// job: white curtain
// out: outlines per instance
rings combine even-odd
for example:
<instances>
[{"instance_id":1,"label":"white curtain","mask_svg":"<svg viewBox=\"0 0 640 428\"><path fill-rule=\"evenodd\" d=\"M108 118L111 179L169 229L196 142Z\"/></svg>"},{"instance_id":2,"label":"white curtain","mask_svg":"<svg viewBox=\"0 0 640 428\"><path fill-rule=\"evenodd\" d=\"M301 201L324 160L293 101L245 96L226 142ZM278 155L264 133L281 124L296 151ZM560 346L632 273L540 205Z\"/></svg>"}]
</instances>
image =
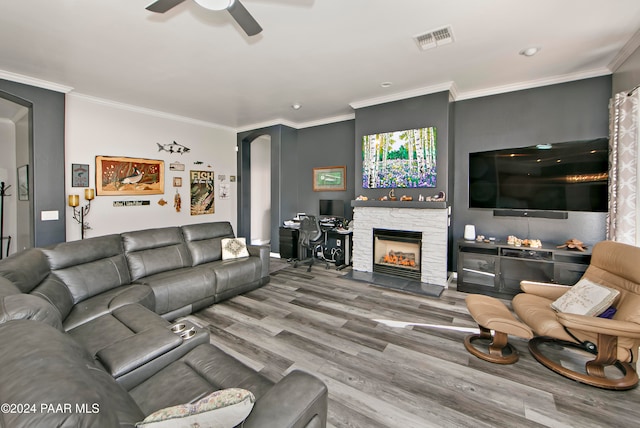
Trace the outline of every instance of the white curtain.
<instances>
[{"instance_id":1,"label":"white curtain","mask_svg":"<svg viewBox=\"0 0 640 428\"><path fill-rule=\"evenodd\" d=\"M640 200L637 195L638 181L640 130L639 118L640 89L629 92L622 92L615 95L611 102L610 111L610 156L609 179L609 211L607 221L607 239L634 245L640 245L639 233L640 233L638 204Z\"/></svg>"}]
</instances>

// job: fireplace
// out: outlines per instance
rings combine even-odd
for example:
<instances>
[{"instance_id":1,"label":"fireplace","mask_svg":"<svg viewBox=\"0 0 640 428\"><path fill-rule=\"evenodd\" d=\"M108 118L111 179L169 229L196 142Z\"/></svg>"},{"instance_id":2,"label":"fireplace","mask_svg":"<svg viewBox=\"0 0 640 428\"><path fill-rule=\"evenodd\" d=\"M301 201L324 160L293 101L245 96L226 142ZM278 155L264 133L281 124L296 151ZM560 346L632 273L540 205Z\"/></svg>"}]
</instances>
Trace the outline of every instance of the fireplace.
<instances>
[{"instance_id":1,"label":"fireplace","mask_svg":"<svg viewBox=\"0 0 640 428\"><path fill-rule=\"evenodd\" d=\"M419 281L421 280L421 262L422 232L382 229L377 229L373 228L373 272L403 277Z\"/></svg>"}]
</instances>

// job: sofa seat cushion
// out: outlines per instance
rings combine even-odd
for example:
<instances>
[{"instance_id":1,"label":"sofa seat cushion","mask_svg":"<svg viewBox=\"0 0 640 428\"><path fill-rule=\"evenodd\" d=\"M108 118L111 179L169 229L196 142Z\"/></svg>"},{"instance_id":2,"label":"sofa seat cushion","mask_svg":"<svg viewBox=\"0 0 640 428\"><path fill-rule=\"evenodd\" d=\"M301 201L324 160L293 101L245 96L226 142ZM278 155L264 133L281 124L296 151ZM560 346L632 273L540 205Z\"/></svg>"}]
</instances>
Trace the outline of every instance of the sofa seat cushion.
<instances>
[{"instance_id":1,"label":"sofa seat cushion","mask_svg":"<svg viewBox=\"0 0 640 428\"><path fill-rule=\"evenodd\" d=\"M138 279L136 282L149 286L153 291L155 298L155 312L159 314L164 314L206 298L213 297L216 291L214 273L207 269L195 268L188 267L165 272Z\"/></svg>"},{"instance_id":2,"label":"sofa seat cushion","mask_svg":"<svg viewBox=\"0 0 640 428\"><path fill-rule=\"evenodd\" d=\"M136 303L153 310L155 306L155 300L153 291L147 286L139 284L129 284L108 291L87 299L73 306L70 312L63 322L64 329L68 331L99 317L108 314L117 309L123 306Z\"/></svg>"},{"instance_id":3,"label":"sofa seat cushion","mask_svg":"<svg viewBox=\"0 0 640 428\"><path fill-rule=\"evenodd\" d=\"M209 344L204 344L197 347L183 357L129 391L131 395L142 410L147 415L161 409L198 400L217 390L231 388L241 388L251 391L258 399L272 387L273 383L265 377L214 346Z\"/></svg>"},{"instance_id":4,"label":"sofa seat cushion","mask_svg":"<svg viewBox=\"0 0 640 428\"><path fill-rule=\"evenodd\" d=\"M260 258L256 257L245 257L247 258L234 259L214 262L205 264L199 267L211 270L215 274L216 296L222 295L236 288L241 288L245 285L259 281L261 277L262 265Z\"/></svg>"},{"instance_id":5,"label":"sofa seat cushion","mask_svg":"<svg viewBox=\"0 0 640 428\"><path fill-rule=\"evenodd\" d=\"M133 427L137 421L144 419L144 415L129 395L110 375L100 368L84 348L69 336L46 324L29 320L19 320L0 325L0 367L0 396L5 402L35 404L35 413L3 413L0 425L14 428L25 427ZM46 411L57 407L64 410L64 405L71 406L69 412ZM55 406L41 409L42 404Z\"/></svg>"},{"instance_id":6,"label":"sofa seat cushion","mask_svg":"<svg viewBox=\"0 0 640 428\"><path fill-rule=\"evenodd\" d=\"M170 323L149 309L138 304L129 304L116 309L112 312L93 319L68 331L68 334L84 346L91 355L94 356L103 349L113 344L123 340L136 334L155 327L167 328Z\"/></svg>"}]
</instances>

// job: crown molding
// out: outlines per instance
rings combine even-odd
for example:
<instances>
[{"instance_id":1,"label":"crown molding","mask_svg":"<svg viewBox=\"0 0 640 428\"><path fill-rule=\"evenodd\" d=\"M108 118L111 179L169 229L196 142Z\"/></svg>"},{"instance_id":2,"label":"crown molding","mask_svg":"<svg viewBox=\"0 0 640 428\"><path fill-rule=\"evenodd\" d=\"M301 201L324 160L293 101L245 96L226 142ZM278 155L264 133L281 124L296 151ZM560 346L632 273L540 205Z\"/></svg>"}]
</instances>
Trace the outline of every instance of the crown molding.
<instances>
[{"instance_id":1,"label":"crown molding","mask_svg":"<svg viewBox=\"0 0 640 428\"><path fill-rule=\"evenodd\" d=\"M349 104L352 108L356 109L402 100L419 96L427 95L445 91L450 91L454 84L453 81L443 83L402 92L395 93L380 97L373 98L352 102Z\"/></svg>"},{"instance_id":2,"label":"crown molding","mask_svg":"<svg viewBox=\"0 0 640 428\"><path fill-rule=\"evenodd\" d=\"M169 113L133 105L128 104L105 99L89 95L74 92L66 95L71 98L75 98L114 108L147 115L191 124L206 127L219 129L235 133L238 131L234 128L228 127L218 124Z\"/></svg>"},{"instance_id":3,"label":"crown molding","mask_svg":"<svg viewBox=\"0 0 640 428\"><path fill-rule=\"evenodd\" d=\"M282 125L297 129L298 124L281 118L277 118L275 119L244 126L237 129L237 133L256 130L269 127L275 126Z\"/></svg>"},{"instance_id":4,"label":"crown molding","mask_svg":"<svg viewBox=\"0 0 640 428\"><path fill-rule=\"evenodd\" d=\"M0 117L0 124L4 124L15 125L15 122L11 119L4 117Z\"/></svg>"},{"instance_id":5,"label":"crown molding","mask_svg":"<svg viewBox=\"0 0 640 428\"><path fill-rule=\"evenodd\" d=\"M640 30L638 30L629 40L617 54L614 58L608 65L609 70L612 72L616 72L621 65L640 47Z\"/></svg>"},{"instance_id":6,"label":"crown molding","mask_svg":"<svg viewBox=\"0 0 640 428\"><path fill-rule=\"evenodd\" d=\"M32 86L59 92L66 94L72 91L74 89L72 87L40 79L11 72L3 70L0 70L0 79L2 79Z\"/></svg>"},{"instance_id":7,"label":"crown molding","mask_svg":"<svg viewBox=\"0 0 640 428\"><path fill-rule=\"evenodd\" d=\"M310 127L325 125L349 120L355 120L355 113L345 114L346 115L335 116L307 122L299 123L297 129L309 128Z\"/></svg>"},{"instance_id":8,"label":"crown molding","mask_svg":"<svg viewBox=\"0 0 640 428\"><path fill-rule=\"evenodd\" d=\"M583 72L555 76L548 78L516 83L472 91L461 92L457 94L456 101L466 100L471 99L517 91L536 88L550 85L563 83L608 75L613 73L606 67L604 67Z\"/></svg>"}]
</instances>

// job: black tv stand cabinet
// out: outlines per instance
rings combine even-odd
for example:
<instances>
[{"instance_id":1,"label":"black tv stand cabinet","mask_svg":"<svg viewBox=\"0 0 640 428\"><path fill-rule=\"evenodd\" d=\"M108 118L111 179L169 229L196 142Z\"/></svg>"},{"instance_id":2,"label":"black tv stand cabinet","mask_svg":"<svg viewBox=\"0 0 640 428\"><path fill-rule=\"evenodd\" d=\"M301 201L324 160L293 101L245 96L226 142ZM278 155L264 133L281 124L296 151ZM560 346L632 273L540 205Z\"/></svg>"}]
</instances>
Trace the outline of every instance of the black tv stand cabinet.
<instances>
[{"instance_id":1,"label":"black tv stand cabinet","mask_svg":"<svg viewBox=\"0 0 640 428\"><path fill-rule=\"evenodd\" d=\"M591 257L591 250L583 252L573 250L559 249L554 246L545 246L541 248L518 247L501 242L489 243L458 240L457 290L470 293L484 294L496 297L510 299L520 292L520 280L527 280L572 285L578 281L590 263Z\"/></svg>"}]
</instances>

